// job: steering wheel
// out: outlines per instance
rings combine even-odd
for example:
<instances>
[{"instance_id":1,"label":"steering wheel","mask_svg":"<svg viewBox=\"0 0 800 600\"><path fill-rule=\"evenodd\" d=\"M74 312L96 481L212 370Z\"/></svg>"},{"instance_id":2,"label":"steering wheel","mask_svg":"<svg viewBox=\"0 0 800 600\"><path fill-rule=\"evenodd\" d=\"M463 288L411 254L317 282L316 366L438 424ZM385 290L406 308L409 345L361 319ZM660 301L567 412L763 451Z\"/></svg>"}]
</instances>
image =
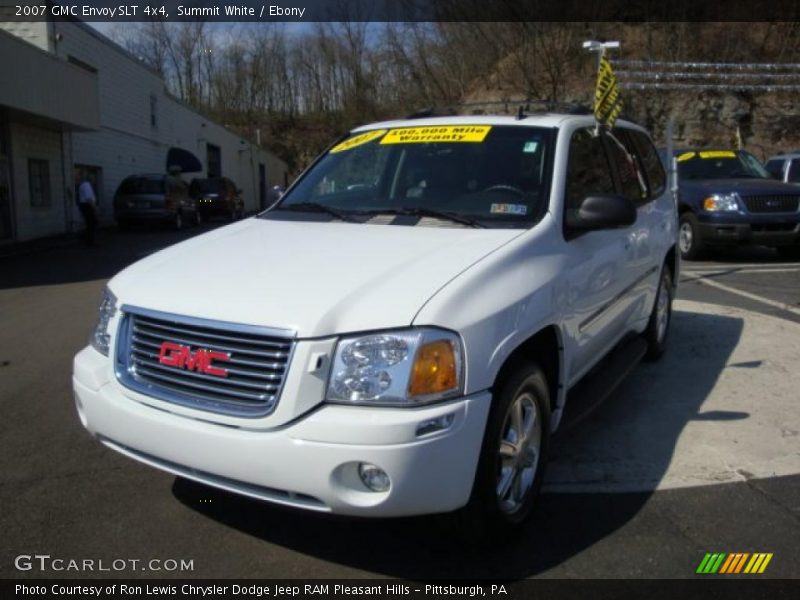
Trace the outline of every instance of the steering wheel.
<instances>
[{"instance_id":1,"label":"steering wheel","mask_svg":"<svg viewBox=\"0 0 800 600\"><path fill-rule=\"evenodd\" d=\"M518 187L508 184L496 184L486 188L482 190L482 192L499 191L506 191L511 192L520 196L521 197L525 195L525 191Z\"/></svg>"}]
</instances>

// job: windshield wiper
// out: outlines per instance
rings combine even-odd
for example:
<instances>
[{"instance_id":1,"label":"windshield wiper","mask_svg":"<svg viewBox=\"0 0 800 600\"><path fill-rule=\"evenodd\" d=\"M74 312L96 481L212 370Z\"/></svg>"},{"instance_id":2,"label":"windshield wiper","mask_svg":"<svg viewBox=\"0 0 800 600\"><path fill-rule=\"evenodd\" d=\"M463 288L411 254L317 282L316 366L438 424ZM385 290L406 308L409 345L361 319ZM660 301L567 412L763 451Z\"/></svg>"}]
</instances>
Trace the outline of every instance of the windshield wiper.
<instances>
[{"instance_id":1,"label":"windshield wiper","mask_svg":"<svg viewBox=\"0 0 800 600\"><path fill-rule=\"evenodd\" d=\"M485 225L474 219L451 212L421 207L413 208L387 209L381 209L366 211L363 213L372 215L383 214L407 216L432 217L447 220L475 228L485 228Z\"/></svg>"},{"instance_id":2,"label":"windshield wiper","mask_svg":"<svg viewBox=\"0 0 800 600\"><path fill-rule=\"evenodd\" d=\"M316 202L302 202L293 204L286 204L276 207L276 210L280 210L300 212L310 212L325 213L345 222L356 223L361 222L346 211L341 210Z\"/></svg>"}]
</instances>

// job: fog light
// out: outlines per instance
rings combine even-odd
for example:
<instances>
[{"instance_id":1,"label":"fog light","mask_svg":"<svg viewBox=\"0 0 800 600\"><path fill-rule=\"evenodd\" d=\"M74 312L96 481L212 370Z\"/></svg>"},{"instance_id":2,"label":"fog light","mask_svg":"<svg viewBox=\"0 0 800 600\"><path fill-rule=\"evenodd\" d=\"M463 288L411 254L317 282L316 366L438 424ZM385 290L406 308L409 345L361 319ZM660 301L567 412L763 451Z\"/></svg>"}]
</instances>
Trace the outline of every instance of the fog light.
<instances>
[{"instance_id":1,"label":"fog light","mask_svg":"<svg viewBox=\"0 0 800 600\"><path fill-rule=\"evenodd\" d=\"M372 491L377 492L385 492L389 490L390 486L390 480L388 474L378 466L367 463L359 463L358 471L360 479L365 486Z\"/></svg>"},{"instance_id":2,"label":"fog light","mask_svg":"<svg viewBox=\"0 0 800 600\"><path fill-rule=\"evenodd\" d=\"M416 432L417 437L443 430L451 426L454 420L454 413L450 413L436 418L420 422L417 427Z\"/></svg>"}]
</instances>

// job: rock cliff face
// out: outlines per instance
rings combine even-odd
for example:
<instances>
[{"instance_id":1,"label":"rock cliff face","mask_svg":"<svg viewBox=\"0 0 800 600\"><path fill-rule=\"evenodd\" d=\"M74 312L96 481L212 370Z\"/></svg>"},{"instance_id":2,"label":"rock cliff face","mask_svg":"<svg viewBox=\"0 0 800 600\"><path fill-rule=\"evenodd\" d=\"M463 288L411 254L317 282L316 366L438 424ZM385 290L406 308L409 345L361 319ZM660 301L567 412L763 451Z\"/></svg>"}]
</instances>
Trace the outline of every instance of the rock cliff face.
<instances>
[{"instance_id":1,"label":"rock cliff face","mask_svg":"<svg viewBox=\"0 0 800 600\"><path fill-rule=\"evenodd\" d=\"M787 84L800 86L800 25L795 23L671 23L629 25L609 24L553 24L553 30L539 35L565 35L558 28L581 27L580 35L570 37L570 51L560 48L561 63L549 56L528 56L524 62L516 52L498 63L492 75L475 84L464 98L465 112L516 112L526 98L553 99L590 106L594 88L594 60L588 53L572 52L576 37L619 40L622 48L609 54L616 71L625 71L620 60L733 64L738 66L727 69L698 69L702 77L671 79L682 83L741 84ZM626 115L650 130L659 146L665 144L665 133L668 119L674 119L674 146L736 145L738 132L744 147L763 161L780 151L800 149L800 91L727 91L691 89L672 91L626 89L621 90ZM663 76L676 68L661 67L648 70L638 67L640 81L671 81ZM766 63L783 65L782 69L746 68L740 66ZM521 77L518 65L525 63L529 70ZM755 73L780 74L775 77L758 77ZM620 83L626 79L620 72ZM678 71L694 71L684 67Z\"/></svg>"}]
</instances>

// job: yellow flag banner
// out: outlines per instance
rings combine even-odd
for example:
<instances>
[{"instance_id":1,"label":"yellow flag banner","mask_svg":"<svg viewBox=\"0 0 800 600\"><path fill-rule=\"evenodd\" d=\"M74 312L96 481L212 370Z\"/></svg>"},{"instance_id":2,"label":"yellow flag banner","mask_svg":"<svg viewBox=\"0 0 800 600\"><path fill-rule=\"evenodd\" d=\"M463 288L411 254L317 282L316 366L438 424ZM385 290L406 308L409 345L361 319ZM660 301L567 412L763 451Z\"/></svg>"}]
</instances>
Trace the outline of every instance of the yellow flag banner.
<instances>
[{"instance_id":1,"label":"yellow flag banner","mask_svg":"<svg viewBox=\"0 0 800 600\"><path fill-rule=\"evenodd\" d=\"M598 123L608 128L612 128L616 120L622 111L623 103L619 95L616 77L607 58L603 55L600 59L600 63L598 71L593 112Z\"/></svg>"}]
</instances>

